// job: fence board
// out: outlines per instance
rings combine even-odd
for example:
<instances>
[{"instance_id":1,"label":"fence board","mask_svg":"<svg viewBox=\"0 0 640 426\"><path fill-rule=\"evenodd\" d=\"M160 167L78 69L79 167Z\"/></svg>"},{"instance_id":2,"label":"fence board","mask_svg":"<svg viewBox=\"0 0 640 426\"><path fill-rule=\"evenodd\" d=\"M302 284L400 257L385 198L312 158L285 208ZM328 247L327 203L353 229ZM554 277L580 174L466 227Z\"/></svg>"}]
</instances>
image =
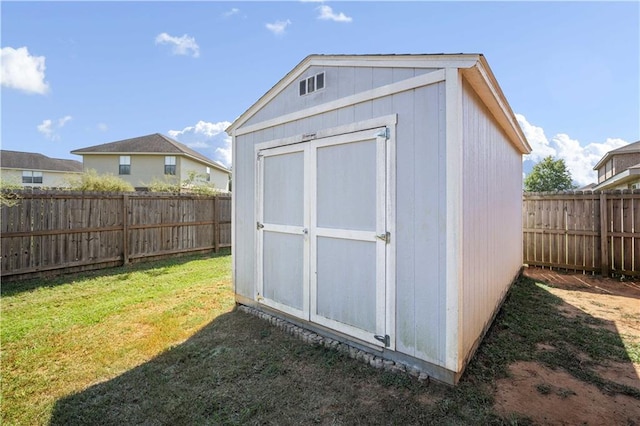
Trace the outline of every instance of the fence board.
<instances>
[{"instance_id":1,"label":"fence board","mask_svg":"<svg viewBox=\"0 0 640 426\"><path fill-rule=\"evenodd\" d=\"M1 277L11 279L18 279L47 271L61 272L86 270L126 263L131 259L141 260L192 252L216 250L220 247L230 247L231 199L229 195L210 196L134 193L85 193L61 191L17 191L21 201L16 206L2 206L0 221L2 257L0 267Z\"/></svg>"},{"instance_id":2,"label":"fence board","mask_svg":"<svg viewBox=\"0 0 640 426\"><path fill-rule=\"evenodd\" d=\"M523 260L525 264L588 272L601 273L608 276L609 272L620 275L640 275L640 190L624 191L544 193L525 193L523 199Z\"/></svg>"}]
</instances>

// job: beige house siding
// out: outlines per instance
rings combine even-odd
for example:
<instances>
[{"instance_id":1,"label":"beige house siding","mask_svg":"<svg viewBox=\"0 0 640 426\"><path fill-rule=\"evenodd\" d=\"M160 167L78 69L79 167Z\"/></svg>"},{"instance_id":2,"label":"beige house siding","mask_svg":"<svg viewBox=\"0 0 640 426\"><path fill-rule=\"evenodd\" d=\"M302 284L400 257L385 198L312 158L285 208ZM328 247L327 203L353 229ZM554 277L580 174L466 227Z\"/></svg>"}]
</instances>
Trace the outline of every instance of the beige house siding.
<instances>
[{"instance_id":1,"label":"beige house siding","mask_svg":"<svg viewBox=\"0 0 640 426\"><path fill-rule=\"evenodd\" d=\"M197 162L186 157L178 158L177 174L181 177L181 181L188 179L190 170L206 176L207 172L207 167L209 167L210 173L210 178L209 183L213 185L217 189L228 190L228 183L229 179L227 173L213 167Z\"/></svg>"},{"instance_id":2,"label":"beige house siding","mask_svg":"<svg viewBox=\"0 0 640 426\"><path fill-rule=\"evenodd\" d=\"M85 170L94 169L100 174L111 174L117 176L130 183L135 187L147 187L153 182L154 178L162 181L165 177L164 171L165 165L165 156L172 156L176 157L176 178L181 182L189 178L189 171L195 171L196 173L206 175L207 165L179 155L168 155L164 154L129 154L131 167L129 175L119 175L119 163L121 154L101 154L97 155L87 154L83 154L83 161ZM216 188L221 189L226 191L228 187L228 174L214 167L210 167L211 175L210 183L214 184Z\"/></svg>"},{"instance_id":3,"label":"beige house siding","mask_svg":"<svg viewBox=\"0 0 640 426\"><path fill-rule=\"evenodd\" d=\"M69 187L68 180L71 176L79 174L73 172L53 171L49 171L25 169L17 169L1 168L1 177L4 182L31 187L54 188L62 188ZM43 183L22 183L22 177L25 170L42 172L43 179Z\"/></svg>"}]
</instances>

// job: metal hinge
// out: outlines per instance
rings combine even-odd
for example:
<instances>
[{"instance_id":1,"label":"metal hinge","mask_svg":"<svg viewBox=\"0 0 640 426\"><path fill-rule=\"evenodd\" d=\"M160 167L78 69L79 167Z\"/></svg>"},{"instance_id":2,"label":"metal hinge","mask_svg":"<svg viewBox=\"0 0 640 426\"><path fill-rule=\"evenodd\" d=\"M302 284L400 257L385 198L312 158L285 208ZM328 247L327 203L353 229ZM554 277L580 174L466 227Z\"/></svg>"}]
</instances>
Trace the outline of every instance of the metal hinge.
<instances>
[{"instance_id":1,"label":"metal hinge","mask_svg":"<svg viewBox=\"0 0 640 426\"><path fill-rule=\"evenodd\" d=\"M265 227L264 226L262 223L258 222L257 223L257 229L259 230Z\"/></svg>"},{"instance_id":2,"label":"metal hinge","mask_svg":"<svg viewBox=\"0 0 640 426\"><path fill-rule=\"evenodd\" d=\"M377 137L383 137L387 140L390 139L390 129L387 127L385 128L376 134Z\"/></svg>"},{"instance_id":3,"label":"metal hinge","mask_svg":"<svg viewBox=\"0 0 640 426\"><path fill-rule=\"evenodd\" d=\"M383 343L385 347L389 347L390 345L390 336L388 335L383 335L385 336L379 335L374 335L374 338L379 341Z\"/></svg>"},{"instance_id":4,"label":"metal hinge","mask_svg":"<svg viewBox=\"0 0 640 426\"><path fill-rule=\"evenodd\" d=\"M387 244L391 243L390 242L390 231L389 233L388 231L383 234L379 234L375 237L383 241Z\"/></svg>"},{"instance_id":5,"label":"metal hinge","mask_svg":"<svg viewBox=\"0 0 640 426\"><path fill-rule=\"evenodd\" d=\"M257 161L259 161L263 156L263 155L261 152L257 152Z\"/></svg>"}]
</instances>

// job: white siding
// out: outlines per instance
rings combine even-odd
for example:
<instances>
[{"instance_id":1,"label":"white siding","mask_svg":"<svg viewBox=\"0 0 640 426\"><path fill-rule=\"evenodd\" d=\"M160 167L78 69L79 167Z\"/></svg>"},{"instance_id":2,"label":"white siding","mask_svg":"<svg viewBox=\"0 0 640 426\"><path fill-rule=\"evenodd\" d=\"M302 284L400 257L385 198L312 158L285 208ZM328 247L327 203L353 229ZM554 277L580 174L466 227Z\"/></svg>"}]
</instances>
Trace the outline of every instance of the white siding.
<instances>
[{"instance_id":1,"label":"white siding","mask_svg":"<svg viewBox=\"0 0 640 426\"><path fill-rule=\"evenodd\" d=\"M522 264L522 221L521 208L522 186L522 157L495 123L486 109L468 84L463 84L463 204L464 208L463 223L463 281L461 289L463 293L462 320L462 346L460 350L459 361L464 360L488 323Z\"/></svg>"},{"instance_id":2,"label":"white siding","mask_svg":"<svg viewBox=\"0 0 640 426\"><path fill-rule=\"evenodd\" d=\"M434 69L424 68L408 68L404 69L371 67L318 67L314 66L306 70L300 77L290 84L243 125L246 126L261 122L293 112L301 110L371 89L400 81L410 77L428 73ZM299 95L298 81L321 72L325 72L325 88L304 96ZM367 106L361 105L357 108L362 108ZM325 126L322 128L329 128L334 126Z\"/></svg>"},{"instance_id":3,"label":"white siding","mask_svg":"<svg viewBox=\"0 0 640 426\"><path fill-rule=\"evenodd\" d=\"M445 95L444 82L442 82L352 106L236 137L236 165L234 163L236 208L234 219L236 228L235 288L238 295L254 298L255 272L255 171L254 144L311 132L395 113L399 114L396 138L397 172L397 236L397 285L396 344L399 351L423 360L439 364L444 362L445 322L445 288L441 285L445 278L445 190L444 172L446 159L444 142L445 120ZM414 69L383 69L379 75L394 82L415 76ZM353 90L348 90L347 95L353 94Z\"/></svg>"}]
</instances>

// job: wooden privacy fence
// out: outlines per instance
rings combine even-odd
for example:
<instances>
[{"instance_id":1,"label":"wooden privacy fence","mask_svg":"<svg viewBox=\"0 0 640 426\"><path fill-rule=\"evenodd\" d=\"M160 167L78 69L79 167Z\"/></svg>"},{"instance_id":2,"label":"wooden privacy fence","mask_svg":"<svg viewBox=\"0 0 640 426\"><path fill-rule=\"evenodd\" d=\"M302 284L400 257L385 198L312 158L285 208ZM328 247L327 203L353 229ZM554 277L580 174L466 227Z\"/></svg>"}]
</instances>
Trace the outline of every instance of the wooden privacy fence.
<instances>
[{"instance_id":1,"label":"wooden privacy fence","mask_svg":"<svg viewBox=\"0 0 640 426\"><path fill-rule=\"evenodd\" d=\"M640 190L625 190L623 191L581 191L558 193L525 193L523 200L523 235L524 263L526 264L597 273L640 276Z\"/></svg>"},{"instance_id":2,"label":"wooden privacy fence","mask_svg":"<svg viewBox=\"0 0 640 426\"><path fill-rule=\"evenodd\" d=\"M19 202L13 206L2 206L0 227L1 247L1 277L21 278L48 271L72 272L119 265L147 258L199 251L214 250L231 245L231 195L206 196L148 193L94 193L59 191L42 191L38 192L18 192Z\"/></svg>"}]
</instances>

